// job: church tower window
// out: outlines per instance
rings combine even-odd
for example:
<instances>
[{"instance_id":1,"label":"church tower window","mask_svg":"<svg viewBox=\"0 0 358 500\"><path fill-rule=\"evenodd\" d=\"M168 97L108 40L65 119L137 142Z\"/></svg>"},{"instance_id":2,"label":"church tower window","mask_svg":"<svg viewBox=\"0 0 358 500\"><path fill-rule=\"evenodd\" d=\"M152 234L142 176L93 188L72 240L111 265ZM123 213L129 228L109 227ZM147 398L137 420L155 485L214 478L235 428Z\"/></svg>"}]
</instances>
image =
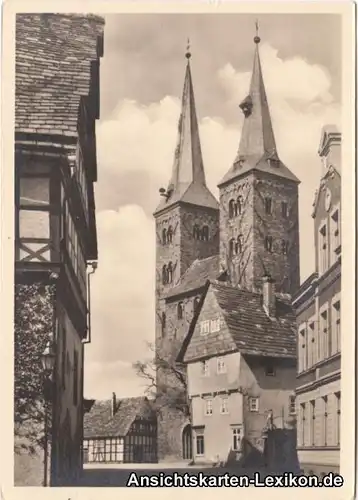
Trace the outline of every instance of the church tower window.
<instances>
[{"instance_id":1,"label":"church tower window","mask_svg":"<svg viewBox=\"0 0 358 500\"><path fill-rule=\"evenodd\" d=\"M167 284L168 280L167 266L165 264L162 269L162 283L163 285Z\"/></svg>"},{"instance_id":2,"label":"church tower window","mask_svg":"<svg viewBox=\"0 0 358 500\"><path fill-rule=\"evenodd\" d=\"M270 197L266 197L265 200L265 213L269 215L272 215L272 199Z\"/></svg>"},{"instance_id":3,"label":"church tower window","mask_svg":"<svg viewBox=\"0 0 358 500\"><path fill-rule=\"evenodd\" d=\"M233 199L232 198L229 202L229 218L233 218L235 214L235 203Z\"/></svg>"},{"instance_id":4,"label":"church tower window","mask_svg":"<svg viewBox=\"0 0 358 500\"><path fill-rule=\"evenodd\" d=\"M268 252L272 252L273 248L273 240L272 236L266 236L265 239L265 248Z\"/></svg>"},{"instance_id":5,"label":"church tower window","mask_svg":"<svg viewBox=\"0 0 358 500\"><path fill-rule=\"evenodd\" d=\"M166 245L167 241L167 232L165 228L162 231L162 244L165 245Z\"/></svg>"},{"instance_id":6,"label":"church tower window","mask_svg":"<svg viewBox=\"0 0 358 500\"><path fill-rule=\"evenodd\" d=\"M281 201L281 213L283 218L287 219L289 214L288 213L288 206L287 202L283 201L282 203Z\"/></svg>"},{"instance_id":7,"label":"church tower window","mask_svg":"<svg viewBox=\"0 0 358 500\"><path fill-rule=\"evenodd\" d=\"M167 243L172 243L173 233L173 231L172 226L169 226L167 234Z\"/></svg>"},{"instance_id":8,"label":"church tower window","mask_svg":"<svg viewBox=\"0 0 358 500\"><path fill-rule=\"evenodd\" d=\"M243 250L243 237L241 234L237 237L236 248L236 254L241 254Z\"/></svg>"},{"instance_id":9,"label":"church tower window","mask_svg":"<svg viewBox=\"0 0 358 500\"><path fill-rule=\"evenodd\" d=\"M183 302L179 302L179 303L177 307L177 317L179 320L183 319L183 312L184 308L183 306Z\"/></svg>"},{"instance_id":10,"label":"church tower window","mask_svg":"<svg viewBox=\"0 0 358 500\"><path fill-rule=\"evenodd\" d=\"M202 240L204 241L208 241L209 239L209 229L207 225L202 228Z\"/></svg>"},{"instance_id":11,"label":"church tower window","mask_svg":"<svg viewBox=\"0 0 358 500\"><path fill-rule=\"evenodd\" d=\"M173 279L173 269L172 262L169 262L167 270L167 283L172 283Z\"/></svg>"},{"instance_id":12,"label":"church tower window","mask_svg":"<svg viewBox=\"0 0 358 500\"><path fill-rule=\"evenodd\" d=\"M164 337L166 333L166 315L164 311L162 314L161 320L162 334L163 338Z\"/></svg>"},{"instance_id":13,"label":"church tower window","mask_svg":"<svg viewBox=\"0 0 358 500\"><path fill-rule=\"evenodd\" d=\"M229 242L229 254L231 258L235 253L235 240L232 238Z\"/></svg>"},{"instance_id":14,"label":"church tower window","mask_svg":"<svg viewBox=\"0 0 358 500\"><path fill-rule=\"evenodd\" d=\"M243 206L243 199L242 195L239 195L237 199L237 211L238 215L240 215L242 214Z\"/></svg>"},{"instance_id":15,"label":"church tower window","mask_svg":"<svg viewBox=\"0 0 358 500\"><path fill-rule=\"evenodd\" d=\"M193 238L199 240L200 238L200 229L198 225L196 223L193 228Z\"/></svg>"}]
</instances>

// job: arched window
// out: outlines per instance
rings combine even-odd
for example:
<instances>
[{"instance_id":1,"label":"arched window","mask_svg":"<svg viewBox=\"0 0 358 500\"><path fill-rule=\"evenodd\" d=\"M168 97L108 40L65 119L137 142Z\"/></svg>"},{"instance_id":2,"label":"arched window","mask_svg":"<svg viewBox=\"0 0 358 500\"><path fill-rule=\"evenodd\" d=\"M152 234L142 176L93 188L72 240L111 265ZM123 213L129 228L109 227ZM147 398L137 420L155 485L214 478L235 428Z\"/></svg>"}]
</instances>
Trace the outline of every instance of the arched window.
<instances>
[{"instance_id":1,"label":"arched window","mask_svg":"<svg viewBox=\"0 0 358 500\"><path fill-rule=\"evenodd\" d=\"M198 225L196 223L193 228L193 235L194 239L200 239L200 230Z\"/></svg>"},{"instance_id":2,"label":"arched window","mask_svg":"<svg viewBox=\"0 0 358 500\"><path fill-rule=\"evenodd\" d=\"M177 308L177 316L179 320L183 319L183 311L184 307L183 306L183 302L179 302Z\"/></svg>"},{"instance_id":3,"label":"arched window","mask_svg":"<svg viewBox=\"0 0 358 500\"><path fill-rule=\"evenodd\" d=\"M235 204L234 200L230 200L229 203L229 217L232 218L234 217L235 213Z\"/></svg>"},{"instance_id":4,"label":"arched window","mask_svg":"<svg viewBox=\"0 0 358 500\"><path fill-rule=\"evenodd\" d=\"M273 246L273 240L272 236L266 236L265 239L265 249L270 252L272 252Z\"/></svg>"},{"instance_id":5,"label":"arched window","mask_svg":"<svg viewBox=\"0 0 358 500\"><path fill-rule=\"evenodd\" d=\"M164 246L167 242L167 232L165 228L162 231L162 243Z\"/></svg>"},{"instance_id":6,"label":"arched window","mask_svg":"<svg viewBox=\"0 0 358 500\"><path fill-rule=\"evenodd\" d=\"M236 248L236 252L237 254L241 254L243 250L243 236L241 234L237 237Z\"/></svg>"},{"instance_id":7,"label":"arched window","mask_svg":"<svg viewBox=\"0 0 358 500\"><path fill-rule=\"evenodd\" d=\"M229 255L232 256L235 254L235 243L234 239L231 239L229 242Z\"/></svg>"},{"instance_id":8,"label":"arched window","mask_svg":"<svg viewBox=\"0 0 358 500\"><path fill-rule=\"evenodd\" d=\"M167 283L171 283L173 279L173 271L172 262L169 262L167 272L167 279L168 277Z\"/></svg>"},{"instance_id":9,"label":"arched window","mask_svg":"<svg viewBox=\"0 0 358 500\"><path fill-rule=\"evenodd\" d=\"M162 336L164 337L166 332L166 316L165 312L162 312L161 321L162 332Z\"/></svg>"},{"instance_id":10,"label":"arched window","mask_svg":"<svg viewBox=\"0 0 358 500\"><path fill-rule=\"evenodd\" d=\"M202 231L202 240L204 241L208 241L209 239L209 230L208 226L203 226Z\"/></svg>"},{"instance_id":11,"label":"arched window","mask_svg":"<svg viewBox=\"0 0 358 500\"><path fill-rule=\"evenodd\" d=\"M172 226L169 226L167 234L167 243L172 243L173 233L173 231Z\"/></svg>"},{"instance_id":12,"label":"arched window","mask_svg":"<svg viewBox=\"0 0 358 500\"><path fill-rule=\"evenodd\" d=\"M195 297L194 302L194 314L198 309L199 304L200 300L200 297Z\"/></svg>"},{"instance_id":13,"label":"arched window","mask_svg":"<svg viewBox=\"0 0 358 500\"><path fill-rule=\"evenodd\" d=\"M237 211L240 216L242 214L243 206L243 196L241 195L239 195L237 199Z\"/></svg>"},{"instance_id":14,"label":"arched window","mask_svg":"<svg viewBox=\"0 0 358 500\"><path fill-rule=\"evenodd\" d=\"M168 274L167 267L165 264L162 269L162 282L164 285L167 284L168 280Z\"/></svg>"}]
</instances>

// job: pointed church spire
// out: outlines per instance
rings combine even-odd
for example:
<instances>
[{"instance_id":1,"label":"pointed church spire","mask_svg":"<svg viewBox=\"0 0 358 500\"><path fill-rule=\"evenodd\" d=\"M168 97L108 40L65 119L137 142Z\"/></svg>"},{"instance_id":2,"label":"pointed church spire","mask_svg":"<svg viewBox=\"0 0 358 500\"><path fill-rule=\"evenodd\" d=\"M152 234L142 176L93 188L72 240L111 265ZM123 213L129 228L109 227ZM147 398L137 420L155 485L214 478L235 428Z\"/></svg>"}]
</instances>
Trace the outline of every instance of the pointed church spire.
<instances>
[{"instance_id":1,"label":"pointed church spire","mask_svg":"<svg viewBox=\"0 0 358 500\"><path fill-rule=\"evenodd\" d=\"M181 201L211 208L218 208L218 203L214 197L207 188L204 169L196 110L190 63L191 54L190 49L190 41L188 40L185 57L187 61L182 98L181 111L178 127L178 135L177 144L174 155L174 160L171 179L167 191L163 187L160 191L161 195L164 199L155 212L176 202Z\"/></svg>"},{"instance_id":2,"label":"pointed church spire","mask_svg":"<svg viewBox=\"0 0 358 500\"><path fill-rule=\"evenodd\" d=\"M263 77L259 51L259 46L260 42L258 22L256 20L256 34L254 38L255 47L253 68L249 92L248 96L240 103L240 107L245 117L237 155L232 167L222 180L219 185L249 170L254 169L265 170L271 173L299 182L296 177L280 160L277 153L276 144L267 97Z\"/></svg>"}]
</instances>

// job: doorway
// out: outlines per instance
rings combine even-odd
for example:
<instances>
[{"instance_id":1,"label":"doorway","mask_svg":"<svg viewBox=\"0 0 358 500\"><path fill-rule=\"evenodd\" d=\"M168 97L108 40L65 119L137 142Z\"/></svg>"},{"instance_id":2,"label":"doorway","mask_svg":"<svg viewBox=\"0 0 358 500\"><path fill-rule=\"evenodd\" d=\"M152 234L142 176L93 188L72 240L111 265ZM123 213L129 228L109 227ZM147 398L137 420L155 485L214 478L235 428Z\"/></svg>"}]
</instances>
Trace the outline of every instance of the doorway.
<instances>
[{"instance_id":1,"label":"doorway","mask_svg":"<svg viewBox=\"0 0 358 500\"><path fill-rule=\"evenodd\" d=\"M182 456L184 460L191 460L192 458L192 432L191 425L189 424L184 427L182 435Z\"/></svg>"}]
</instances>

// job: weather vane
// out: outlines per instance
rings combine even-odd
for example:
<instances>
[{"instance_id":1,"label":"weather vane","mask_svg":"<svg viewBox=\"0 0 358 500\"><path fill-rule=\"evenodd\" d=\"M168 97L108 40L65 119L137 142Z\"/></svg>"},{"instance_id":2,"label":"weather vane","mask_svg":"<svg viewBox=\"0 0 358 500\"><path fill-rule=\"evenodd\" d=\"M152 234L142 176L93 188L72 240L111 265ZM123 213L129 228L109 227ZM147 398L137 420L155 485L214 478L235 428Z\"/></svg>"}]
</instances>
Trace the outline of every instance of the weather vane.
<instances>
[{"instance_id":1,"label":"weather vane","mask_svg":"<svg viewBox=\"0 0 358 500\"><path fill-rule=\"evenodd\" d=\"M257 19L256 18L255 24L256 32L256 36L254 37L254 41L256 44L260 43L261 40L258 34L259 32L259 24Z\"/></svg>"},{"instance_id":2,"label":"weather vane","mask_svg":"<svg viewBox=\"0 0 358 500\"><path fill-rule=\"evenodd\" d=\"M186 53L185 55L188 60L191 56L190 49L190 40L188 37L187 42Z\"/></svg>"}]
</instances>

